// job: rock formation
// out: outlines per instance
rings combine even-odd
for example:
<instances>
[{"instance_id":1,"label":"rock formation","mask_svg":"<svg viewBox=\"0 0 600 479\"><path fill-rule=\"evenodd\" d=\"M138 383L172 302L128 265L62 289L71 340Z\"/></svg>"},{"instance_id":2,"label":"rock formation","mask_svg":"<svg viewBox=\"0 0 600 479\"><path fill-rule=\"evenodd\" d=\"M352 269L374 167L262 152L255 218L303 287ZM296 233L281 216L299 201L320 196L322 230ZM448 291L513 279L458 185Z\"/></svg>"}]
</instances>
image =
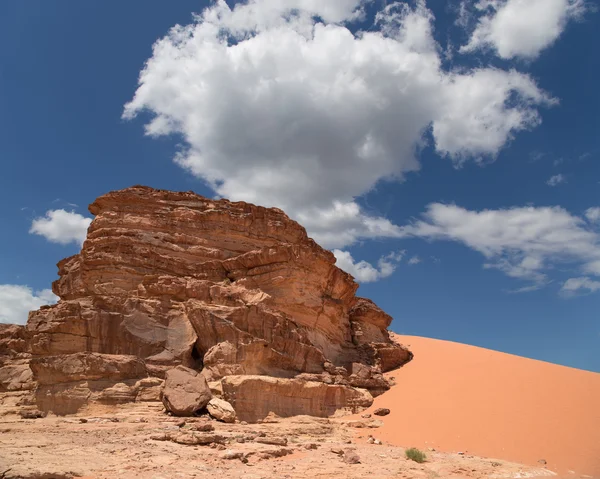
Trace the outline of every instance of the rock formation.
<instances>
[{"instance_id":1,"label":"rock formation","mask_svg":"<svg viewBox=\"0 0 600 479\"><path fill-rule=\"evenodd\" d=\"M335 266L335 256L315 243L299 224L289 219L281 210L243 203L208 199L189 192L179 193L138 186L102 195L88 208L95 217L80 253L58 262L59 279L52 284L59 303L31 312L26 327L0 325L0 392L20 391L20 403L59 413L73 412L89 402L114 403L158 398L158 390L167 371L181 365L201 373L215 391L231 401L240 419L257 420L270 409L257 404L266 401L279 416L306 413L324 416L344 407L364 407L389 386L381 373L401 366L413 357L409 351L391 341L386 330L392 319L371 301L354 296L358 286L350 275ZM286 400L287 394L297 394L315 401Z\"/></svg>"}]
</instances>

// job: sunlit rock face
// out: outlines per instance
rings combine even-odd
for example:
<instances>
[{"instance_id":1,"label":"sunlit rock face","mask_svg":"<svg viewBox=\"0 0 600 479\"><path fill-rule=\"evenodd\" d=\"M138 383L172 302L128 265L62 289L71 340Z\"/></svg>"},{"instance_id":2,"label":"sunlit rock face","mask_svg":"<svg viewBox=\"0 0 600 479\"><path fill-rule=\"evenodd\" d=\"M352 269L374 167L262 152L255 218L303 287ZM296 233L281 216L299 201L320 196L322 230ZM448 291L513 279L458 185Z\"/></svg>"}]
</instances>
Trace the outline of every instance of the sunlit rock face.
<instances>
[{"instance_id":1,"label":"sunlit rock face","mask_svg":"<svg viewBox=\"0 0 600 479\"><path fill-rule=\"evenodd\" d=\"M389 387L381 373L400 366L410 360L413 354L390 340L387 329L392 319L371 301L354 296L358 286L352 277L335 266L335 257L307 236L306 230L279 209L205 198L190 192L173 192L138 186L102 195L88 208L95 217L80 253L58 263L60 277L52 286L60 301L55 305L31 312L27 326L0 333L0 389L47 391L50 377L60 377L61 392L77 381L78 408L88 400L118 401L152 397L136 382L145 377L163 378L167 370L183 365L201 372L209 382L229 376L261 375L296 381L289 389L311 391L298 385L298 381L322 382L324 387L313 389L329 403L318 410L326 411L347 406L347 398L358 397L353 392L339 393L339 388L364 388L377 395ZM118 378L97 370L124 362L129 365L127 377ZM304 413L299 406L279 407L288 414ZM262 381L253 381L253 396ZM40 358L58 356L62 358L40 362ZM328 386L337 387L335 394L325 392ZM116 398L103 391L113 388ZM98 353L102 356L84 356L80 353ZM288 390L280 382L275 390Z\"/></svg>"}]
</instances>

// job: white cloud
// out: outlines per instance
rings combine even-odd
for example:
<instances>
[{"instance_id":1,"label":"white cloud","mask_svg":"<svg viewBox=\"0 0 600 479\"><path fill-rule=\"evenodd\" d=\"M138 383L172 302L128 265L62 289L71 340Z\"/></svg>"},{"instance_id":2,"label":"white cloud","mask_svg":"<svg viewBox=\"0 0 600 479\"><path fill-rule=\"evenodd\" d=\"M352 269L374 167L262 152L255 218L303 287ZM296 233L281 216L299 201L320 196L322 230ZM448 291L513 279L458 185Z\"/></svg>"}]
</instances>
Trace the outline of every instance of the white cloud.
<instances>
[{"instance_id":1,"label":"white cloud","mask_svg":"<svg viewBox=\"0 0 600 479\"><path fill-rule=\"evenodd\" d=\"M600 220L600 207L594 207L590 208L585 211L585 215L588 220L589 221L593 223L599 222Z\"/></svg>"},{"instance_id":2,"label":"white cloud","mask_svg":"<svg viewBox=\"0 0 600 479\"><path fill-rule=\"evenodd\" d=\"M508 293L515 294L527 293L530 292L537 291L545 287L548 283L540 282L538 283L534 283L530 285L515 289L507 291Z\"/></svg>"},{"instance_id":3,"label":"white cloud","mask_svg":"<svg viewBox=\"0 0 600 479\"><path fill-rule=\"evenodd\" d=\"M600 281L593 280L588 277L580 277L576 278L571 278L566 281L563 285L561 289L561 293L566 296L572 296L578 293L593 293L600 290Z\"/></svg>"},{"instance_id":4,"label":"white cloud","mask_svg":"<svg viewBox=\"0 0 600 479\"><path fill-rule=\"evenodd\" d=\"M551 176L546 183L547 185L552 186L556 186L559 184L566 182L566 178L561 174Z\"/></svg>"},{"instance_id":5,"label":"white cloud","mask_svg":"<svg viewBox=\"0 0 600 479\"><path fill-rule=\"evenodd\" d=\"M360 283L374 282L391 275L395 270L397 265L401 260L405 253L404 251L394 252L382 257L378 260L377 267L365 261L356 262L349 252L336 249L333 252L336 258L336 265L340 268L353 276Z\"/></svg>"},{"instance_id":6,"label":"white cloud","mask_svg":"<svg viewBox=\"0 0 600 479\"><path fill-rule=\"evenodd\" d=\"M35 310L44 305L57 303L58 297L53 294L51 290L47 289L35 292L30 288L26 286L5 284L0 286L0 323L4 323L25 324L27 320L29 311Z\"/></svg>"},{"instance_id":7,"label":"white cloud","mask_svg":"<svg viewBox=\"0 0 600 479\"><path fill-rule=\"evenodd\" d=\"M422 219L401 229L406 236L415 236L433 240L446 240L460 242L484 255L486 261L483 267L498 269L512 277L531 281L537 285L549 282L547 274L556 264L571 263L592 274L600 275L600 235L589 227L585 220L573 215L560 207L519 207L495 210L472 211L453 205L436 203L429 205Z\"/></svg>"},{"instance_id":8,"label":"white cloud","mask_svg":"<svg viewBox=\"0 0 600 479\"><path fill-rule=\"evenodd\" d=\"M501 58L508 59L518 57L528 59L536 58L543 50L553 44L561 34L570 20L579 18L585 13L586 7L584 0L480 0L476 5L477 9L484 12L473 32L467 45L461 48L460 52L472 52L479 49L492 48Z\"/></svg>"},{"instance_id":9,"label":"white cloud","mask_svg":"<svg viewBox=\"0 0 600 479\"><path fill-rule=\"evenodd\" d=\"M419 256L415 255L416 256L411 257L408 262L409 265L415 265L421 263L422 260L421 260Z\"/></svg>"},{"instance_id":10,"label":"white cloud","mask_svg":"<svg viewBox=\"0 0 600 479\"><path fill-rule=\"evenodd\" d=\"M74 212L69 212L63 209L48 211L44 217L34 218L29 233L43 236L49 241L65 245L72 242L82 245L87 235L87 230L92 220Z\"/></svg>"},{"instance_id":11,"label":"white cloud","mask_svg":"<svg viewBox=\"0 0 600 479\"><path fill-rule=\"evenodd\" d=\"M405 4L391 4L376 16L376 30L354 34L340 23L358 16L360 1L324 2L320 0L256 0L230 9L223 0L203 11L192 25L175 27L153 46L153 54L140 75L138 88L132 101L125 105L123 117L129 120L145 110L153 115L145 130L149 136L181 134L185 147L175 157L176 163L203 180L220 196L280 208L307 227L310 234L327 248L342 248L362 239L402 236L399 228L384 217L362 210L355 199L371 190L382 179L398 179L420 167L416 152L424 143L423 134L431 128L436 150L459 164L470 158L493 157L519 131L535 127L539 122L538 105L551 105L555 101L539 89L529 76L513 71L480 68L456 73L442 70L441 51L432 34L432 15L421 0L412 9ZM312 15L322 16L324 23L316 22Z\"/></svg>"}]
</instances>

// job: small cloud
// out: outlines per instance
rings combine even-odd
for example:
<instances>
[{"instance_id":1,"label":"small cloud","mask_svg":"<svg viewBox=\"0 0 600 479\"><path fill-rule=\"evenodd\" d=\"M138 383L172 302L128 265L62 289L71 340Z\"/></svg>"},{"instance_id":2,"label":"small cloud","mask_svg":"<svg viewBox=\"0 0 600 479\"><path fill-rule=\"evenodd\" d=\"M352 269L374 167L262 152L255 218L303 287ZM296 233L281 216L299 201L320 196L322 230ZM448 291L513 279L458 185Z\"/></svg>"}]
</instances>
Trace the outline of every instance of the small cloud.
<instances>
[{"instance_id":1,"label":"small cloud","mask_svg":"<svg viewBox=\"0 0 600 479\"><path fill-rule=\"evenodd\" d=\"M549 180L545 183L548 185L553 187L558 185L559 184L566 182L566 180L565 176L561 174L557 174L549 178Z\"/></svg>"},{"instance_id":2,"label":"small cloud","mask_svg":"<svg viewBox=\"0 0 600 479\"><path fill-rule=\"evenodd\" d=\"M591 153L590 152L586 152L582 154L581 154L578 159L581 161L587 160L588 159L591 157Z\"/></svg>"},{"instance_id":3,"label":"small cloud","mask_svg":"<svg viewBox=\"0 0 600 479\"><path fill-rule=\"evenodd\" d=\"M438 264L441 263L441 259L437 257L433 256L430 256L431 259L434 264Z\"/></svg>"},{"instance_id":4,"label":"small cloud","mask_svg":"<svg viewBox=\"0 0 600 479\"><path fill-rule=\"evenodd\" d=\"M471 22L473 18L473 14L470 10L470 6L468 0L461 0L458 6L454 6L453 8L456 14L456 18L454 24L459 27L466 28Z\"/></svg>"},{"instance_id":5,"label":"small cloud","mask_svg":"<svg viewBox=\"0 0 600 479\"><path fill-rule=\"evenodd\" d=\"M542 51L549 47L559 38L569 22L581 19L588 9L586 0L563 0L559 1L537 0L479 0L474 6L483 13L467 44L461 47L461 52L468 53L478 50L483 51L491 48L500 57L504 59L520 58L527 60L532 60L538 57Z\"/></svg>"},{"instance_id":6,"label":"small cloud","mask_svg":"<svg viewBox=\"0 0 600 479\"><path fill-rule=\"evenodd\" d=\"M542 282L538 283L527 286L512 290L510 290L506 291L510 294L519 294L531 292L539 290L545 287L549 282L543 283L545 282Z\"/></svg>"},{"instance_id":7,"label":"small cloud","mask_svg":"<svg viewBox=\"0 0 600 479\"><path fill-rule=\"evenodd\" d=\"M356 262L349 251L343 251L336 249L333 252L336 258L336 265L343 270L350 274L360 283L365 283L374 282L391 275L395 270L398 264L402 259L405 254L404 250L389 253L388 255L383 256L379 259L376 267L364 260Z\"/></svg>"},{"instance_id":8,"label":"small cloud","mask_svg":"<svg viewBox=\"0 0 600 479\"><path fill-rule=\"evenodd\" d=\"M558 166L563 163L564 163L564 158L560 157L562 158L555 159L553 162L553 166Z\"/></svg>"},{"instance_id":9,"label":"small cloud","mask_svg":"<svg viewBox=\"0 0 600 479\"><path fill-rule=\"evenodd\" d=\"M40 217L33 220L29 233L39 235L44 237L51 242L65 245L72 242L82 245L87 235L87 230L90 225L92 220L74 212L69 212L63 209L58 210L51 210L46 213L45 217Z\"/></svg>"},{"instance_id":10,"label":"small cloud","mask_svg":"<svg viewBox=\"0 0 600 479\"><path fill-rule=\"evenodd\" d=\"M588 277L579 277L577 278L571 278L566 281L563 285L561 289L561 294L566 297L572 297L577 295L581 295L590 294L600 290L600 281L593 280Z\"/></svg>"},{"instance_id":11,"label":"small cloud","mask_svg":"<svg viewBox=\"0 0 600 479\"><path fill-rule=\"evenodd\" d=\"M414 255L416 256L411 257L408 262L409 265L415 265L421 263L421 261L422 261L418 255Z\"/></svg>"},{"instance_id":12,"label":"small cloud","mask_svg":"<svg viewBox=\"0 0 600 479\"><path fill-rule=\"evenodd\" d=\"M590 207L592 208L588 208L585 212L585 216L589 222L594 223L599 222L600 220L600 207Z\"/></svg>"}]
</instances>

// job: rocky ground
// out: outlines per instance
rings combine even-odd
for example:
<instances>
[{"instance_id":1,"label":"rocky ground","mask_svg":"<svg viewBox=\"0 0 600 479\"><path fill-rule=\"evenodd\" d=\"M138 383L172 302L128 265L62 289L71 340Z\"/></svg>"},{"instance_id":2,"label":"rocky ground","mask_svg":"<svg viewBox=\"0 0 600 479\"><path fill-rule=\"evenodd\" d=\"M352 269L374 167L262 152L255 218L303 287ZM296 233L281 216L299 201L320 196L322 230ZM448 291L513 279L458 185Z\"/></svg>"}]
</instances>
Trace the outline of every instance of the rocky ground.
<instances>
[{"instance_id":1,"label":"rocky ground","mask_svg":"<svg viewBox=\"0 0 600 479\"><path fill-rule=\"evenodd\" d=\"M340 417L329 419L301 416L283 419L271 416L259 424L234 423L226 424L206 417L178 418L167 415L159 402L147 403L132 403L117 407L93 406L74 416L27 419L14 415L0 416L0 479L28 478L61 479L76 477L100 479L134 479L201 478L207 477L256 479L263 478L331 478L504 478L547 477L555 475L546 469L528 467L503 461L427 450L427 462L418 464L405 458L404 449L383 443L377 438L377 430L387 418Z\"/></svg>"}]
</instances>

